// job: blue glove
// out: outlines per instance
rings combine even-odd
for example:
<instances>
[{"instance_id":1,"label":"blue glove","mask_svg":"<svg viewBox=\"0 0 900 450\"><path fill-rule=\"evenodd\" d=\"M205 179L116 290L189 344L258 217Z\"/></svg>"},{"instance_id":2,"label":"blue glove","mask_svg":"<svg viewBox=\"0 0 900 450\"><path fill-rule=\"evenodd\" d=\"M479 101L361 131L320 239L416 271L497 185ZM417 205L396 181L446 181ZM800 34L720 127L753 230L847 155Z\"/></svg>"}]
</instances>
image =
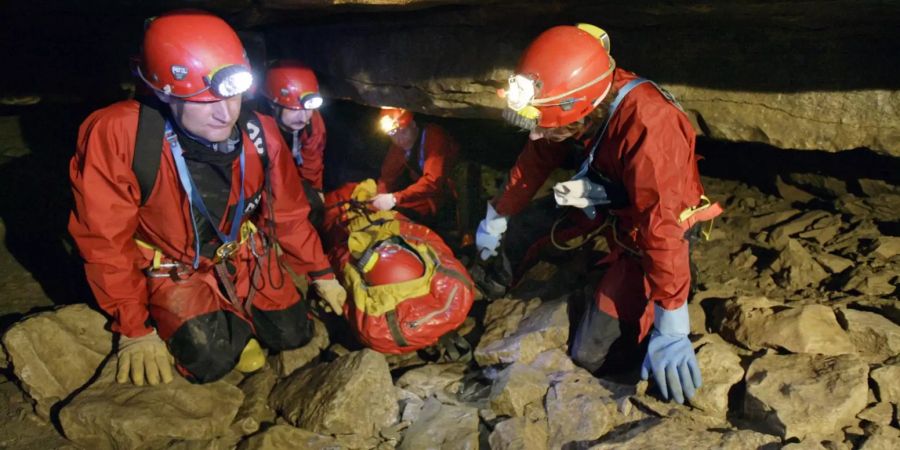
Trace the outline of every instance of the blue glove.
<instances>
[{"instance_id":1,"label":"blue glove","mask_svg":"<svg viewBox=\"0 0 900 450\"><path fill-rule=\"evenodd\" d=\"M658 387L664 399L668 400L670 393L677 403L684 403L684 398L691 399L702 383L700 369L691 343L687 336L690 330L688 310L686 303L674 310L666 310L657 304L655 308L654 329L651 334L647 354L643 362L641 370L641 378L647 380L651 371Z\"/></svg>"},{"instance_id":2,"label":"blue glove","mask_svg":"<svg viewBox=\"0 0 900 450\"><path fill-rule=\"evenodd\" d=\"M497 249L500 244L502 236L507 228L507 218L498 214L491 204L488 202L486 216L480 223L476 232L476 247L479 255L482 260L486 260L493 256L497 255Z\"/></svg>"}]
</instances>

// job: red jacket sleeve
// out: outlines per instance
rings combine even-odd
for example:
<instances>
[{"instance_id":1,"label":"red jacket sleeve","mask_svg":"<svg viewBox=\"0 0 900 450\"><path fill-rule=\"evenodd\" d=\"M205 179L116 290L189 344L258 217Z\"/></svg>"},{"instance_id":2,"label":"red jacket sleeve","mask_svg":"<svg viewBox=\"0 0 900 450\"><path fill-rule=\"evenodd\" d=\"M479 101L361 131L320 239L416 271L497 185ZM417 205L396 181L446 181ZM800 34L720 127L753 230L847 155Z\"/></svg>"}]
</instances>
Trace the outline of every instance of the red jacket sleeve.
<instances>
[{"instance_id":1,"label":"red jacket sleeve","mask_svg":"<svg viewBox=\"0 0 900 450\"><path fill-rule=\"evenodd\" d=\"M397 204L401 206L405 203L412 202L426 198L438 196L448 184L448 177L458 155L458 146L443 129L430 125L425 129L424 160L421 176L413 183L401 191L394 193ZM413 148L411 151L418 152L420 148Z\"/></svg>"},{"instance_id":2,"label":"red jacket sleeve","mask_svg":"<svg viewBox=\"0 0 900 450\"><path fill-rule=\"evenodd\" d=\"M525 209L536 193L554 170L562 165L568 153L566 145L543 139L528 141L509 174L507 183L495 201L494 206L498 214L505 216L516 215Z\"/></svg>"},{"instance_id":3,"label":"red jacket sleeve","mask_svg":"<svg viewBox=\"0 0 900 450\"><path fill-rule=\"evenodd\" d=\"M682 127L675 108L666 102L647 106L629 124L625 124L623 144L625 149L624 160L623 181L632 203L637 234L635 243L642 252L642 264L645 274L644 288L648 299L657 302L666 309L679 308L687 299L690 285L689 246L677 221L679 214L685 207L687 180L693 166L693 137L686 134L694 132Z\"/></svg>"},{"instance_id":4,"label":"red jacket sleeve","mask_svg":"<svg viewBox=\"0 0 900 450\"><path fill-rule=\"evenodd\" d=\"M324 152L326 143L326 130L324 121L319 111L314 111L309 125L312 131L309 135L302 133L302 148L301 152L303 159L303 163L299 168L300 177L305 180L309 181L316 190L323 191Z\"/></svg>"},{"instance_id":5,"label":"red jacket sleeve","mask_svg":"<svg viewBox=\"0 0 900 450\"><path fill-rule=\"evenodd\" d=\"M70 216L68 228L76 243L85 262L86 276L100 307L112 317L112 331L131 337L143 336L153 330L146 324L149 315L146 279L139 266L142 257L133 238L138 225L138 209L140 201L140 189L131 167L138 116L138 104L134 102L122 102L95 112L84 121L79 130L76 152L70 163L70 175L74 197L74 208Z\"/></svg>"},{"instance_id":6,"label":"red jacket sleeve","mask_svg":"<svg viewBox=\"0 0 900 450\"><path fill-rule=\"evenodd\" d=\"M260 116L266 138L267 150L270 162L269 175L274 199L265 198L264 201L273 201L275 225L279 243L284 252L285 261L297 275L307 274L314 279L333 276L329 263L323 251L319 236L308 219L310 207L301 184L292 156L281 139L271 139L270 136L278 136L279 131L272 117ZM263 205L266 220L272 220L267 205Z\"/></svg>"},{"instance_id":7,"label":"red jacket sleeve","mask_svg":"<svg viewBox=\"0 0 900 450\"><path fill-rule=\"evenodd\" d=\"M396 189L396 182L405 169L405 151L396 145L391 144L385 157L382 163L381 172L377 185L379 193L385 193L390 192Z\"/></svg>"}]
</instances>

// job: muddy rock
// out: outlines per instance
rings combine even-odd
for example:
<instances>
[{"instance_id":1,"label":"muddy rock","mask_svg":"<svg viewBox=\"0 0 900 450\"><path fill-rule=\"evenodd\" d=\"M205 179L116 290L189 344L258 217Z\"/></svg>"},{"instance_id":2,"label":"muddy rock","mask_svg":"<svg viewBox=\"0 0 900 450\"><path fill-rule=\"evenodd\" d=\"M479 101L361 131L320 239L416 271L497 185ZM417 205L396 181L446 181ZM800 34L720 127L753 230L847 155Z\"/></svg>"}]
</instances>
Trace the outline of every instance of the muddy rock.
<instances>
[{"instance_id":1,"label":"muddy rock","mask_svg":"<svg viewBox=\"0 0 900 450\"><path fill-rule=\"evenodd\" d=\"M841 290L847 292L856 292L864 295L877 296L886 296L891 294L896 290L896 286L891 281L898 276L892 271L878 271L874 270L869 267L860 265L854 268L850 273L844 284L841 286Z\"/></svg>"},{"instance_id":2,"label":"muddy rock","mask_svg":"<svg viewBox=\"0 0 900 450\"><path fill-rule=\"evenodd\" d=\"M408 428L397 450L442 449L477 449L479 434L478 428L479 422L478 410L473 407L445 405L436 399L431 398L426 401L419 419Z\"/></svg>"},{"instance_id":3,"label":"muddy rock","mask_svg":"<svg viewBox=\"0 0 900 450\"><path fill-rule=\"evenodd\" d=\"M524 415L526 406L533 403L542 404L544 396L547 392L548 382L545 373L538 369L519 363L513 363L502 371L499 374L491 389L490 400L491 409L500 416L520 417Z\"/></svg>"},{"instance_id":4,"label":"muddy rock","mask_svg":"<svg viewBox=\"0 0 900 450\"><path fill-rule=\"evenodd\" d=\"M446 364L431 364L410 370L402 375L396 382L396 386L410 392L423 399L434 396L442 400L457 393L467 365L463 363L448 363Z\"/></svg>"},{"instance_id":5,"label":"muddy rock","mask_svg":"<svg viewBox=\"0 0 900 450\"><path fill-rule=\"evenodd\" d=\"M279 372L282 377L286 377L299 368L304 366L319 356L322 350L326 349L330 344L329 336L324 324L318 320L313 320L314 328L314 334L310 342L304 346L299 348L280 352L277 356Z\"/></svg>"},{"instance_id":6,"label":"muddy rock","mask_svg":"<svg viewBox=\"0 0 900 450\"><path fill-rule=\"evenodd\" d=\"M792 203L806 203L816 198L812 194L784 181L780 175L776 177L775 186L780 197Z\"/></svg>"},{"instance_id":7,"label":"muddy rock","mask_svg":"<svg viewBox=\"0 0 900 450\"><path fill-rule=\"evenodd\" d=\"M854 265L854 261L830 253L822 252L814 252L813 256L816 262L817 262L830 273L833 274L840 273Z\"/></svg>"},{"instance_id":8,"label":"muddy rock","mask_svg":"<svg viewBox=\"0 0 900 450\"><path fill-rule=\"evenodd\" d=\"M596 378L586 371L578 370L562 374L558 379L553 381L546 395L545 404L549 430L549 444L551 448L557 448L573 442L589 441L599 438L612 428L612 419L610 415L615 413L615 400L612 393L600 384Z\"/></svg>"},{"instance_id":9,"label":"muddy rock","mask_svg":"<svg viewBox=\"0 0 900 450\"><path fill-rule=\"evenodd\" d=\"M270 397L270 405L293 425L321 434L330 435L356 435L364 438L377 435L379 430L396 422L399 414L396 392L391 379L388 366L382 354L366 349L343 356L332 362L300 370L278 384Z\"/></svg>"},{"instance_id":10,"label":"muddy rock","mask_svg":"<svg viewBox=\"0 0 900 450\"><path fill-rule=\"evenodd\" d=\"M869 406L857 415L857 418L880 425L889 425L893 419L894 408L890 403L880 402L881 403L876 403Z\"/></svg>"},{"instance_id":11,"label":"muddy rock","mask_svg":"<svg viewBox=\"0 0 900 450\"><path fill-rule=\"evenodd\" d=\"M746 376L747 390L744 401L744 414L770 432L786 438L796 437L802 439L808 436L828 436L840 431L841 427L854 423L856 415L866 407L868 366L855 355L828 356L803 354L793 355L778 355L770 354L753 361L749 367Z\"/></svg>"},{"instance_id":12,"label":"muddy rock","mask_svg":"<svg viewBox=\"0 0 900 450\"><path fill-rule=\"evenodd\" d=\"M670 419L648 418L626 428L624 432L605 438L597 445L589 447L593 450L659 450L682 449L702 449L756 450L780 443L778 437L747 430L737 430L717 428L708 429L703 424L694 422L688 418L674 418Z\"/></svg>"},{"instance_id":13,"label":"muddy rock","mask_svg":"<svg viewBox=\"0 0 900 450\"><path fill-rule=\"evenodd\" d=\"M888 260L892 258L898 254L900 254L900 237L892 236L882 236L877 239L872 248L871 256L872 255Z\"/></svg>"},{"instance_id":14,"label":"muddy rock","mask_svg":"<svg viewBox=\"0 0 900 450\"><path fill-rule=\"evenodd\" d=\"M743 378L744 374L740 358L725 345L711 343L702 346L697 351L697 359L702 373L702 385L693 399L690 401L691 405L709 414L724 418L728 410L728 394L730 389Z\"/></svg>"},{"instance_id":15,"label":"muddy rock","mask_svg":"<svg viewBox=\"0 0 900 450\"><path fill-rule=\"evenodd\" d=\"M759 350L764 348L783 349L796 353L816 353L830 355L853 353L857 351L846 332L841 328L831 307L816 304L797 307L785 307L774 303L764 298L753 298L745 297L727 302L725 306L725 317L720 331L723 336L735 343L752 350Z\"/></svg>"},{"instance_id":16,"label":"muddy rock","mask_svg":"<svg viewBox=\"0 0 900 450\"><path fill-rule=\"evenodd\" d=\"M882 362L889 358L900 354L900 327L884 317L875 313L844 308L839 311L840 319L845 325L851 341L863 359L871 363L877 363Z\"/></svg>"},{"instance_id":17,"label":"muddy rock","mask_svg":"<svg viewBox=\"0 0 900 450\"><path fill-rule=\"evenodd\" d=\"M556 348L545 351L538 355L529 365L534 368L541 371L547 375L559 372L567 372L576 370L575 364L564 350Z\"/></svg>"},{"instance_id":18,"label":"muddy rock","mask_svg":"<svg viewBox=\"0 0 900 450\"><path fill-rule=\"evenodd\" d=\"M542 420L532 421L524 417L516 417L498 423L490 435L489 440L491 450L545 450L549 449L548 444L547 424L546 420Z\"/></svg>"},{"instance_id":19,"label":"muddy rock","mask_svg":"<svg viewBox=\"0 0 900 450\"><path fill-rule=\"evenodd\" d=\"M847 193L847 182L836 178L818 174L806 173L793 173L787 176L789 182L801 188L818 196L835 198Z\"/></svg>"},{"instance_id":20,"label":"muddy rock","mask_svg":"<svg viewBox=\"0 0 900 450\"><path fill-rule=\"evenodd\" d=\"M799 215L802 211L795 209L791 209L785 210L758 215L751 218L749 224L751 230L758 231L765 229L784 222Z\"/></svg>"},{"instance_id":21,"label":"muddy rock","mask_svg":"<svg viewBox=\"0 0 900 450\"><path fill-rule=\"evenodd\" d=\"M739 269L751 269L756 263L758 259L753 253L751 248L748 247L737 253L732 256L731 261L732 267Z\"/></svg>"},{"instance_id":22,"label":"muddy rock","mask_svg":"<svg viewBox=\"0 0 900 450\"><path fill-rule=\"evenodd\" d=\"M532 309L531 300L527 307L513 308L514 310L531 309L520 322L509 322L507 318L499 318L491 322L485 319L487 329L474 354L477 363L482 366L519 361L526 364L531 362L538 354L551 349L566 349L569 332L569 322L566 302L560 300L545 302ZM505 327L501 330L494 328L494 324L501 326Z\"/></svg>"},{"instance_id":23,"label":"muddy rock","mask_svg":"<svg viewBox=\"0 0 900 450\"><path fill-rule=\"evenodd\" d=\"M772 229L769 233L767 239L768 243L774 247L779 248L783 247L787 242L787 238L797 235L802 232L813 228L814 224L824 219L828 219L831 215L824 211L816 210L806 212L783 223Z\"/></svg>"},{"instance_id":24,"label":"muddy rock","mask_svg":"<svg viewBox=\"0 0 900 450\"><path fill-rule=\"evenodd\" d=\"M816 286L823 280L828 277L828 273L820 266L805 247L798 240L788 238L786 243L776 259L772 263L768 268L773 272L775 281L783 288L796 290L811 286Z\"/></svg>"},{"instance_id":25,"label":"muddy rock","mask_svg":"<svg viewBox=\"0 0 900 450\"><path fill-rule=\"evenodd\" d=\"M877 198L886 195L900 195L900 188L896 185L888 183L882 180L870 179L858 179L857 181L862 191L868 196Z\"/></svg>"},{"instance_id":26,"label":"muddy rock","mask_svg":"<svg viewBox=\"0 0 900 450\"><path fill-rule=\"evenodd\" d=\"M895 450L900 447L900 430L890 426L879 426L873 430L873 432L865 438L865 440L859 448L859 450Z\"/></svg>"},{"instance_id":27,"label":"muddy rock","mask_svg":"<svg viewBox=\"0 0 900 450\"><path fill-rule=\"evenodd\" d=\"M303 429L297 428L287 425L276 425L267 429L263 432L252 436L243 442L238 446L238 450L290 450L294 449L315 450L330 450L339 448L338 443L331 437L318 434Z\"/></svg>"},{"instance_id":28,"label":"muddy rock","mask_svg":"<svg viewBox=\"0 0 900 450\"><path fill-rule=\"evenodd\" d=\"M237 414L235 422L243 435L251 434L259 430L261 425L274 422L276 415L269 405L268 398L278 379L276 373L272 370L267 368L249 376L238 385L244 394L244 400Z\"/></svg>"},{"instance_id":29,"label":"muddy rock","mask_svg":"<svg viewBox=\"0 0 900 450\"><path fill-rule=\"evenodd\" d=\"M900 404L900 377L900 365L890 365L877 368L873 370L870 375L877 388L876 392L879 399L884 402L890 402L895 404Z\"/></svg>"},{"instance_id":30,"label":"muddy rock","mask_svg":"<svg viewBox=\"0 0 900 450\"><path fill-rule=\"evenodd\" d=\"M112 334L105 329L107 318L83 304L64 307L29 317L12 326L4 335L2 340L15 374L24 389L35 400L37 413L45 418L49 417L50 408L57 402L66 398L73 392L87 383L110 352L112 347Z\"/></svg>"},{"instance_id":31,"label":"muddy rock","mask_svg":"<svg viewBox=\"0 0 900 450\"><path fill-rule=\"evenodd\" d=\"M114 357L104 367L97 381L79 393L60 411L59 422L66 437L84 448L97 449L140 449L161 448L174 441L205 441L225 436L243 401L243 393L237 387L222 381L200 385L191 383L177 375L171 384L139 387L128 384L118 384L115 380L117 361Z\"/></svg>"}]
</instances>

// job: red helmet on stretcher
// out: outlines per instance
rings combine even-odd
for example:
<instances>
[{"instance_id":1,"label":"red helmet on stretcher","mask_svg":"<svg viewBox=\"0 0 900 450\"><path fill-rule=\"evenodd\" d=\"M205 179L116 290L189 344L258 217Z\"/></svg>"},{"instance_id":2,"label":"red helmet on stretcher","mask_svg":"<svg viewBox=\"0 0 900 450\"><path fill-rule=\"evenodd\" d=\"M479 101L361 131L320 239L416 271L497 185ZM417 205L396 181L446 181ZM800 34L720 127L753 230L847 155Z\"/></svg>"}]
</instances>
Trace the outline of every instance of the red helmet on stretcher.
<instances>
[{"instance_id":1,"label":"red helmet on stretcher","mask_svg":"<svg viewBox=\"0 0 900 450\"><path fill-rule=\"evenodd\" d=\"M418 255L410 249L399 244L386 242L379 245L363 267L364 279L369 286L378 286L403 282L421 278L425 272L425 267Z\"/></svg>"},{"instance_id":2,"label":"red helmet on stretcher","mask_svg":"<svg viewBox=\"0 0 900 450\"><path fill-rule=\"evenodd\" d=\"M323 104L323 99L319 91L319 84L313 71L297 61L282 61L269 69L266 74L266 80L263 90L263 95L276 105L282 107L290 109L305 109L310 110L317 109Z\"/></svg>"},{"instance_id":3,"label":"red helmet on stretcher","mask_svg":"<svg viewBox=\"0 0 900 450\"><path fill-rule=\"evenodd\" d=\"M158 92L184 100L201 102L216 101L246 92L253 86L253 78L248 60L242 44L234 30L222 19L209 13L193 10L183 10L169 13L147 20L138 75L149 87Z\"/></svg>"},{"instance_id":4,"label":"red helmet on stretcher","mask_svg":"<svg viewBox=\"0 0 900 450\"><path fill-rule=\"evenodd\" d=\"M575 26L559 26L548 29L536 38L523 53L515 74L509 77L509 88L498 93L507 99L508 109L504 111L504 117L513 124L531 130L536 127L553 128L568 125L588 115L607 95L612 85L612 75L616 63L609 53L609 38L604 30L590 24L579 24Z\"/></svg>"}]
</instances>

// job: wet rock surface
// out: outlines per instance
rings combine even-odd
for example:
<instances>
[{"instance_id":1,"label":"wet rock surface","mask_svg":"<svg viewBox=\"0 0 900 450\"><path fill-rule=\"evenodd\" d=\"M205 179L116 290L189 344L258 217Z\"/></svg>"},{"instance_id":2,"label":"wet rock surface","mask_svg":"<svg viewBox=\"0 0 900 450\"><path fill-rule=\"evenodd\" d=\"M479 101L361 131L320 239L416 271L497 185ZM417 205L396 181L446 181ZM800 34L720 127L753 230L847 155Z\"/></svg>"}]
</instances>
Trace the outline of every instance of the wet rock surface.
<instances>
[{"instance_id":1,"label":"wet rock surface","mask_svg":"<svg viewBox=\"0 0 900 450\"><path fill-rule=\"evenodd\" d=\"M178 441L205 441L226 435L243 401L243 394L240 389L224 381L220 381L203 385L192 384L180 377L166 385L136 387L129 384L115 383L116 360L112 359L104 367L100 376L95 382L79 393L59 412L59 420L66 437L82 447L96 449L133 448L159 448Z\"/></svg>"},{"instance_id":2,"label":"wet rock surface","mask_svg":"<svg viewBox=\"0 0 900 450\"><path fill-rule=\"evenodd\" d=\"M107 318L85 305L72 305L30 317L14 325L3 336L3 344L14 372L24 389L36 403L36 411L44 417L49 417L51 407L66 398L77 389L85 385L95 374L101 363L112 350L112 334L105 329Z\"/></svg>"}]
</instances>

